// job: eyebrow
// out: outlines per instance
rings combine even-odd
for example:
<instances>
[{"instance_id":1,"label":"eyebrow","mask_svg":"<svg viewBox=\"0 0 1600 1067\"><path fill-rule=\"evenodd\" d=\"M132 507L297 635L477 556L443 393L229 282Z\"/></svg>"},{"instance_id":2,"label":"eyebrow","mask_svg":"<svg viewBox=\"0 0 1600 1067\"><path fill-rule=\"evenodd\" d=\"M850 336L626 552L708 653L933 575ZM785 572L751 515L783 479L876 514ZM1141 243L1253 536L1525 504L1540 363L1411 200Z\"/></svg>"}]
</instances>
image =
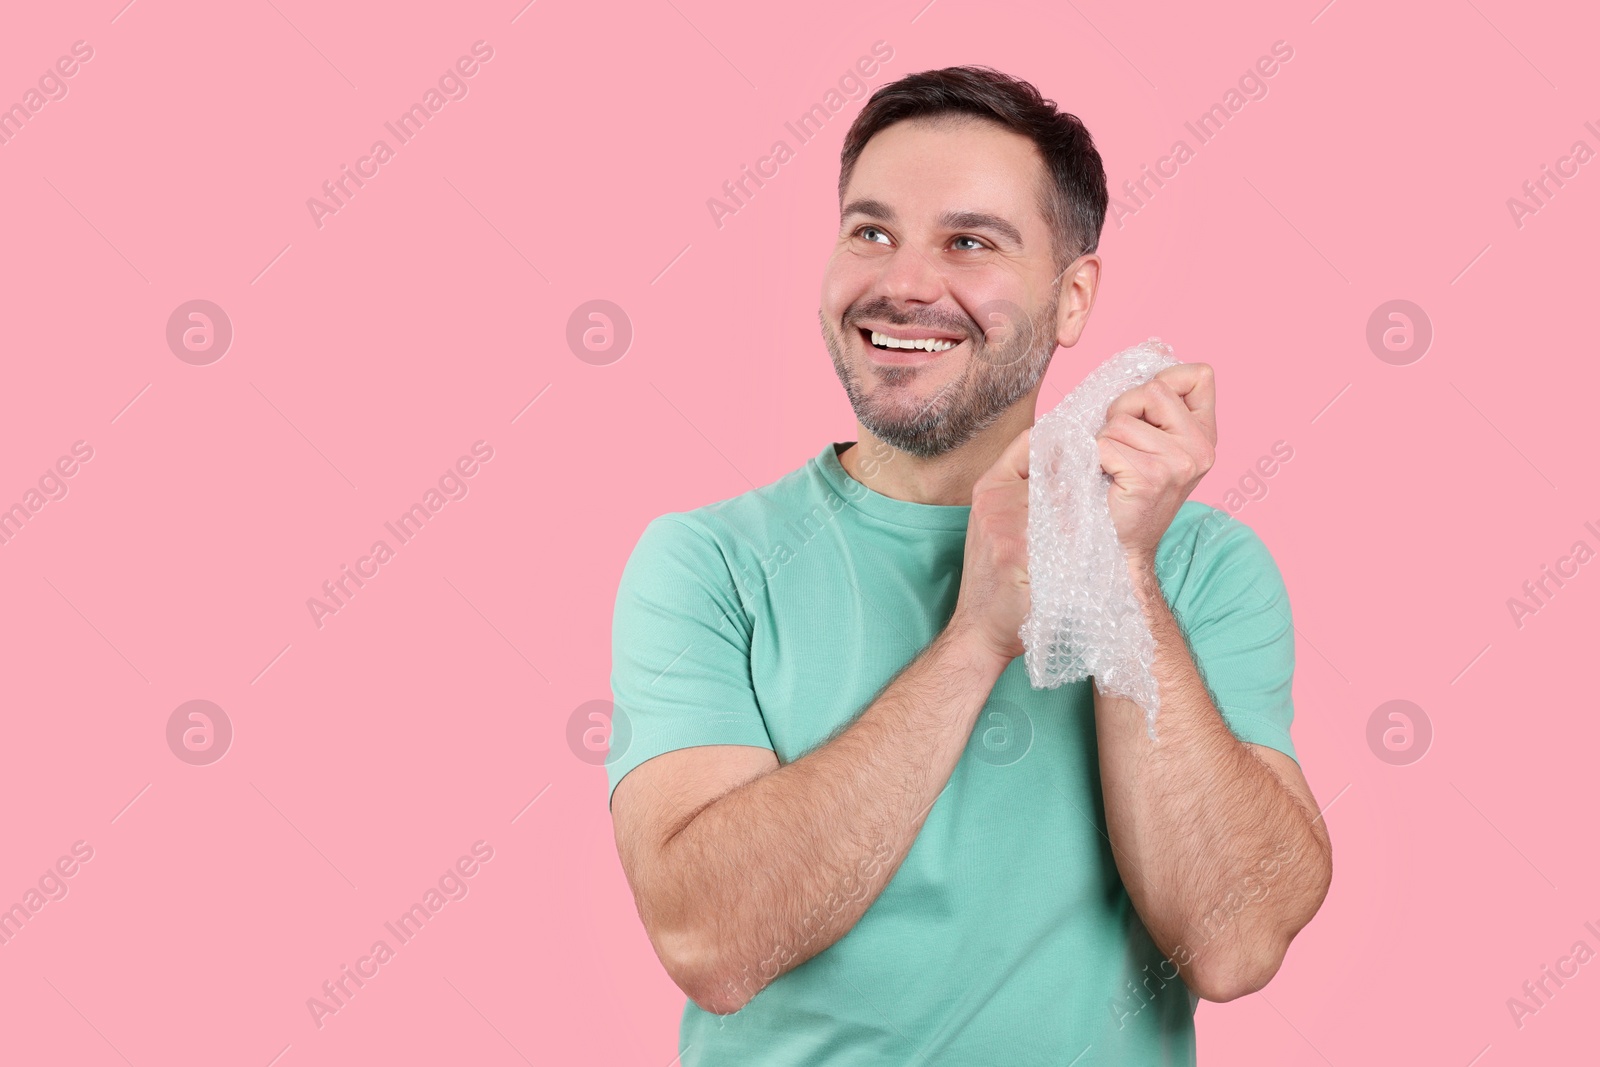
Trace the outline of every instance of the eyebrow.
<instances>
[{"instance_id":1,"label":"eyebrow","mask_svg":"<svg viewBox=\"0 0 1600 1067\"><path fill-rule=\"evenodd\" d=\"M1018 246L1023 246L1022 234L1014 225L999 216L987 212L973 211L945 211L937 220L942 227L953 229L987 229L1009 240ZM841 221L855 214L878 218L891 223L896 221L895 213L888 205L878 200L868 198L853 201L845 206L841 214Z\"/></svg>"}]
</instances>

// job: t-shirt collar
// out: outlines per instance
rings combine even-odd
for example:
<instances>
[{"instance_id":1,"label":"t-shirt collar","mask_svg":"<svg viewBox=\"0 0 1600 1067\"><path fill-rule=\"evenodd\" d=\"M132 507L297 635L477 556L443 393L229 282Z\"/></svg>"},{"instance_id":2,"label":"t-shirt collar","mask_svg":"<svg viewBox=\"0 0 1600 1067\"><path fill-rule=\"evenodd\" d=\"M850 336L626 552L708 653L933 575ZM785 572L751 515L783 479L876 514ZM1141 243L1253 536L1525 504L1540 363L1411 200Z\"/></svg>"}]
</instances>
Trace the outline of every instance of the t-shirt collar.
<instances>
[{"instance_id":1,"label":"t-shirt collar","mask_svg":"<svg viewBox=\"0 0 1600 1067\"><path fill-rule=\"evenodd\" d=\"M853 442L829 442L814 461L824 479L832 489L858 510L888 523L915 528L965 531L970 517L971 505L933 505L901 500L884 495L858 481L843 468L838 456L839 447Z\"/></svg>"}]
</instances>

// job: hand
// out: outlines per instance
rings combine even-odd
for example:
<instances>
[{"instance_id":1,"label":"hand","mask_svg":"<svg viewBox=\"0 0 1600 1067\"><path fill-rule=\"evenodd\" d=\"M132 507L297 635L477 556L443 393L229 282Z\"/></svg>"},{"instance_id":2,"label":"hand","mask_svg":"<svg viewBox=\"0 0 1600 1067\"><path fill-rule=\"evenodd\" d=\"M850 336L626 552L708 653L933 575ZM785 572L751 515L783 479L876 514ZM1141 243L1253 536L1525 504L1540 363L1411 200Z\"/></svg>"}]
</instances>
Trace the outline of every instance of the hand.
<instances>
[{"instance_id":1,"label":"hand","mask_svg":"<svg viewBox=\"0 0 1600 1067\"><path fill-rule=\"evenodd\" d=\"M1131 565L1153 565L1156 548L1177 512L1216 458L1215 393L1213 368L1207 363L1183 363L1160 370L1151 380L1118 396L1108 408L1106 424L1096 436L1102 468L1114 479L1106 497L1118 538Z\"/></svg>"},{"instance_id":2,"label":"hand","mask_svg":"<svg viewBox=\"0 0 1600 1067\"><path fill-rule=\"evenodd\" d=\"M946 631L969 637L1007 664L1025 651L1018 632L1031 607L1027 560L1028 481L1030 428L1017 436L993 466L975 482L965 545L962 577L956 607Z\"/></svg>"}]
</instances>

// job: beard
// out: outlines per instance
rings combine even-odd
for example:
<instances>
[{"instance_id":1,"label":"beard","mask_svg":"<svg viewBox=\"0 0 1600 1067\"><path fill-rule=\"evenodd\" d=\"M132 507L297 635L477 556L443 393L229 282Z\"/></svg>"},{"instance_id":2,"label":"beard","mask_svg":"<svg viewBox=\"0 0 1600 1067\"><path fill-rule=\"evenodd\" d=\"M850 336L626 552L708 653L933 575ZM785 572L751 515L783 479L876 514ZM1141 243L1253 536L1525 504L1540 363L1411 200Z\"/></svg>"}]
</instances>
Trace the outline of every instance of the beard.
<instances>
[{"instance_id":1,"label":"beard","mask_svg":"<svg viewBox=\"0 0 1600 1067\"><path fill-rule=\"evenodd\" d=\"M960 447L994 424L1007 409L1035 389L1046 371L1057 343L1055 329L1059 291L1053 292L1049 304L1032 320L1018 307L1005 301L992 301L980 308L980 317L993 323L986 332L971 321L902 314L883 298L847 309L843 324L847 333L842 337L819 308L822 333L838 377L861 424L882 441L903 452L923 458L935 457ZM966 334L969 355L959 374L925 401L915 396L911 388L930 365L878 365L863 370L853 365L845 347L848 334L862 318L899 325L950 330ZM877 380L872 390L862 386L863 375Z\"/></svg>"}]
</instances>

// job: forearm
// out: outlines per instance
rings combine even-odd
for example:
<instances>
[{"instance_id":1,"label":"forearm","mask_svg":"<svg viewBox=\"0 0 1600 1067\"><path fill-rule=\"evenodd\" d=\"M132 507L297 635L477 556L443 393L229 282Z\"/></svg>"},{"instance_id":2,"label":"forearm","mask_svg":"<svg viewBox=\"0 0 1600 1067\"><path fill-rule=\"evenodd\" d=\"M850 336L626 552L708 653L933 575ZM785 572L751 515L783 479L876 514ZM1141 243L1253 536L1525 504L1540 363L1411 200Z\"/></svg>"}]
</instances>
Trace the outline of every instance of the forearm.
<instances>
[{"instance_id":1,"label":"forearm","mask_svg":"<svg viewBox=\"0 0 1600 1067\"><path fill-rule=\"evenodd\" d=\"M695 962L688 984L701 1006L724 1012L736 1010L768 982L834 943L853 926L892 877L961 755L977 717L1005 664L947 629L895 677L848 727L803 757L736 788L694 814L664 844L660 859L664 879L656 898L667 928L675 931Z\"/></svg>"},{"instance_id":2,"label":"forearm","mask_svg":"<svg viewBox=\"0 0 1600 1067\"><path fill-rule=\"evenodd\" d=\"M1152 938L1182 974L1190 988L1209 999L1228 999L1265 983L1277 968L1290 940L1316 911L1325 893L1328 872L1326 832L1316 813L1287 791L1272 770L1233 735L1209 697L1177 622L1161 593L1152 567L1131 564L1157 649L1154 671L1159 687L1158 743L1148 740L1144 711L1129 700L1094 695L1099 755L1109 837L1129 895Z\"/></svg>"}]
</instances>

